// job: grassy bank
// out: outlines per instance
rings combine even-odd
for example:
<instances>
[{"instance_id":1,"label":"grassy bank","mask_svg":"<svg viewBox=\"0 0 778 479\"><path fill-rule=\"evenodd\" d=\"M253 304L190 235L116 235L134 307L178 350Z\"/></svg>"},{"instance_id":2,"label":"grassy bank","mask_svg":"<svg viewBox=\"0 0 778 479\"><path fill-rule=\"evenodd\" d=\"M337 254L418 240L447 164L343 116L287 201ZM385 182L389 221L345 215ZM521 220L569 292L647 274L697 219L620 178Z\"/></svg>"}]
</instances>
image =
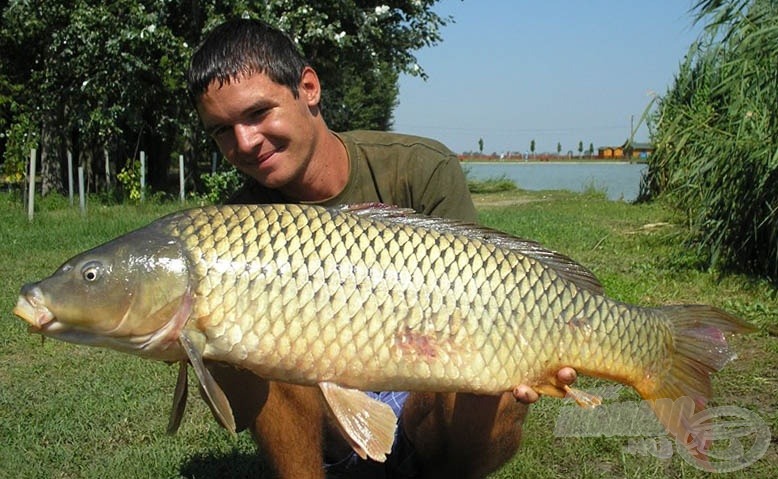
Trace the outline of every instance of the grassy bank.
<instances>
[{"instance_id":1,"label":"grassy bank","mask_svg":"<svg viewBox=\"0 0 778 479\"><path fill-rule=\"evenodd\" d=\"M0 358L0 478L25 478L250 477L249 471L261 471L253 477L265 477L247 433L232 439L218 427L205 406L194 393L178 435L171 437L164 434L175 378L175 368L111 351L72 345L27 334L25 325L11 314L21 284L48 275L69 256L150 221L179 205L92 207L84 220L74 208L41 206L33 223L28 223L21 206L0 195ZM733 405L753 411L778 434L778 344L768 331L778 331L778 293L767 283L739 276L719 276L694 269L696 259L678 245L683 232L671 214L660 205L633 205L605 200L602 195L555 192L526 193L517 191L475 195L483 223L542 242L588 265L601 279L610 297L642 304L694 302L718 305L758 325L761 332L733 340L740 358L715 377L716 405ZM704 477L702 473L674 453L668 460L635 453L626 437L555 437L555 424L568 403L546 397L534 406L525 426L524 445L514 460L493 477ZM778 477L778 460L774 445L754 466L721 477ZM579 385L585 388L605 384L584 378ZM636 400L629 391L621 391L618 401ZM746 438L741 438L743 447L751 446Z\"/></svg>"}]
</instances>

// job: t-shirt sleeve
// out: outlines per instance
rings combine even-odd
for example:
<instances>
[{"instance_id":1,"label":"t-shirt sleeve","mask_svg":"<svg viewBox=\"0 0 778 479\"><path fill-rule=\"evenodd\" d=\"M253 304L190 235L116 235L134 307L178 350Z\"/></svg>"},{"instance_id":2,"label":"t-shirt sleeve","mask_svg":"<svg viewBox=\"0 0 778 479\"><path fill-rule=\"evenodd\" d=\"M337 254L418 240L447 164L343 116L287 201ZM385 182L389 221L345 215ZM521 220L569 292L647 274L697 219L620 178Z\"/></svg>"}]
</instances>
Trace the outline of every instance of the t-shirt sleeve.
<instances>
[{"instance_id":1,"label":"t-shirt sleeve","mask_svg":"<svg viewBox=\"0 0 778 479\"><path fill-rule=\"evenodd\" d=\"M455 156L451 155L447 160L439 163L427 180L423 188L420 202L424 209L423 214L473 222L477 222L477 214L468 188L466 179L458 160Z\"/></svg>"}]
</instances>

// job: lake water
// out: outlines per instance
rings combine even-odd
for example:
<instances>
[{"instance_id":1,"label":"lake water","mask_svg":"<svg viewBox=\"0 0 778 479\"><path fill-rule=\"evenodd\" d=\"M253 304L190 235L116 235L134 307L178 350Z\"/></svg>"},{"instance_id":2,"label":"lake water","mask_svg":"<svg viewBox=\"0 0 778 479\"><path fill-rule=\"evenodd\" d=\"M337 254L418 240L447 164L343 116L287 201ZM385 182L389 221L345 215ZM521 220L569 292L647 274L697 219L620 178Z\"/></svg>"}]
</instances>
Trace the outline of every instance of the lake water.
<instances>
[{"instance_id":1,"label":"lake water","mask_svg":"<svg viewBox=\"0 0 778 479\"><path fill-rule=\"evenodd\" d=\"M462 166L470 180L484 180L504 177L514 182L520 189L531 190L565 190L580 192L592 188L606 193L608 198L613 200L634 201L638 196L641 178L647 167L645 164L639 164L608 162L464 162Z\"/></svg>"}]
</instances>

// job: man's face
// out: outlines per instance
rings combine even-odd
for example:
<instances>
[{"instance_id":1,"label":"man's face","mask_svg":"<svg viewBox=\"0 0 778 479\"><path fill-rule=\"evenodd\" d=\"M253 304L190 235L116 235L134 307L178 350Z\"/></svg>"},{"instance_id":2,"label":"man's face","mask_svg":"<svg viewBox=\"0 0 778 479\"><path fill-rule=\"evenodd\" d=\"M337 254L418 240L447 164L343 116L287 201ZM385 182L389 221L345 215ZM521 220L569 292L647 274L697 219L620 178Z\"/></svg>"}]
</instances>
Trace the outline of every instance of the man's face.
<instances>
[{"instance_id":1,"label":"man's face","mask_svg":"<svg viewBox=\"0 0 778 479\"><path fill-rule=\"evenodd\" d=\"M299 90L300 96L295 99L288 87L274 82L265 75L258 73L243 77L220 86L215 81L198 100L197 107L201 119L207 132L216 142L220 150L230 163L268 188L281 189L293 182L301 180L304 172L310 161L317 142L317 131L315 127L316 114L319 97L318 81L312 70L305 69ZM310 82L314 80L316 84L312 90Z\"/></svg>"}]
</instances>

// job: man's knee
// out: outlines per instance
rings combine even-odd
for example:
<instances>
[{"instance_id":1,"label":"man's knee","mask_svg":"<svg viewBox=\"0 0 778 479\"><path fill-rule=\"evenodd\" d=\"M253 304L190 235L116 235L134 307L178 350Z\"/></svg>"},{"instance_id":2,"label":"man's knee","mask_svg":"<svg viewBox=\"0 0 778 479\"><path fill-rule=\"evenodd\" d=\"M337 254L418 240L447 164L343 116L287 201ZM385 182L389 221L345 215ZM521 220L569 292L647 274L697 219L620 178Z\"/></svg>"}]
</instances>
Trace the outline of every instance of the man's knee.
<instances>
[{"instance_id":1,"label":"man's knee","mask_svg":"<svg viewBox=\"0 0 778 479\"><path fill-rule=\"evenodd\" d=\"M323 468L323 433L325 417L318 391L314 388L274 382L269 382L269 389L267 399L252 424L251 431L262 452L280 477L308 477L313 478L324 477Z\"/></svg>"},{"instance_id":2,"label":"man's knee","mask_svg":"<svg viewBox=\"0 0 778 479\"><path fill-rule=\"evenodd\" d=\"M481 477L497 469L514 456L520 444L522 424L528 409L526 405L516 402L510 394L499 396L480 396L468 394L446 394L414 393L409 398L403 411L402 421L407 434L425 471L438 471L443 478L448 474L454 474L458 477Z\"/></svg>"},{"instance_id":3,"label":"man's knee","mask_svg":"<svg viewBox=\"0 0 778 479\"><path fill-rule=\"evenodd\" d=\"M206 365L210 373L226 395L232 409L237 431L253 428L253 423L267 400L269 389L267 381L246 370L236 368L226 364L209 361Z\"/></svg>"},{"instance_id":4,"label":"man's knee","mask_svg":"<svg viewBox=\"0 0 778 479\"><path fill-rule=\"evenodd\" d=\"M314 388L267 381L248 371L217 363L212 363L207 366L230 402L238 430L249 429L262 454L280 478L323 478L323 435L325 416L318 390Z\"/></svg>"}]
</instances>

